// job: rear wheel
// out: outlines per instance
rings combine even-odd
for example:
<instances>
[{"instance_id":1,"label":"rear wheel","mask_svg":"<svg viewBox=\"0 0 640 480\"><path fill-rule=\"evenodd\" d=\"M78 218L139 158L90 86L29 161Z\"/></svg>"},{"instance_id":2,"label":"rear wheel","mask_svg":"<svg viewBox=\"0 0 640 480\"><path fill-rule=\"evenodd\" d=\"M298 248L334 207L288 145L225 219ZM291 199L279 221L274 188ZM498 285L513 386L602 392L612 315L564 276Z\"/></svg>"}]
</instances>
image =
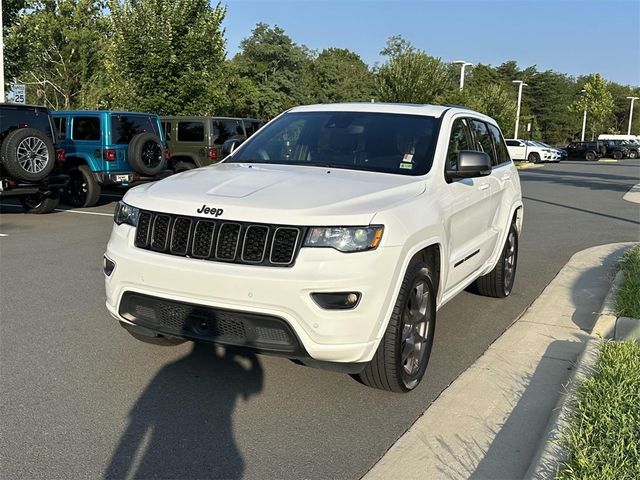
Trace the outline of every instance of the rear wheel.
<instances>
[{"instance_id":1,"label":"rear wheel","mask_svg":"<svg viewBox=\"0 0 640 480\"><path fill-rule=\"evenodd\" d=\"M57 207L59 203L59 196L46 196L42 194L34 194L19 198L26 213L35 214L42 214L49 213Z\"/></svg>"},{"instance_id":2,"label":"rear wheel","mask_svg":"<svg viewBox=\"0 0 640 480\"><path fill-rule=\"evenodd\" d=\"M173 166L174 173L178 173L184 171L190 170L195 168L197 167L193 164L189 162L178 162Z\"/></svg>"},{"instance_id":3,"label":"rear wheel","mask_svg":"<svg viewBox=\"0 0 640 480\"><path fill-rule=\"evenodd\" d=\"M531 152L528 156L528 160L529 162L537 164L538 163L541 161L541 158L539 154L535 152Z\"/></svg>"},{"instance_id":4,"label":"rear wheel","mask_svg":"<svg viewBox=\"0 0 640 480\"><path fill-rule=\"evenodd\" d=\"M97 203L101 194L101 187L95 178L88 166L83 165L73 168L68 172L70 179L69 184L65 192L65 201L71 206L78 208L90 207Z\"/></svg>"},{"instance_id":5,"label":"rear wheel","mask_svg":"<svg viewBox=\"0 0 640 480\"><path fill-rule=\"evenodd\" d=\"M629 157L630 159L634 159L638 157L638 152L634 150L631 150L629 153Z\"/></svg>"},{"instance_id":6,"label":"rear wheel","mask_svg":"<svg viewBox=\"0 0 640 480\"><path fill-rule=\"evenodd\" d=\"M622 159L624 155L622 151L621 151L618 150L613 153L613 158L617 160L621 160Z\"/></svg>"},{"instance_id":7,"label":"rear wheel","mask_svg":"<svg viewBox=\"0 0 640 480\"><path fill-rule=\"evenodd\" d=\"M515 280L518 252L518 233L514 223L509 230L506 241L497 264L490 273L481 277L476 280L476 287L479 294L486 296L500 298L507 297L511 293Z\"/></svg>"},{"instance_id":8,"label":"rear wheel","mask_svg":"<svg viewBox=\"0 0 640 480\"><path fill-rule=\"evenodd\" d=\"M433 344L435 324L435 291L433 279L432 267L421 259L415 259L411 263L406 273L386 331L373 358L359 375L359 379L367 386L395 392L404 392L412 390L419 384L425 373Z\"/></svg>"}]
</instances>

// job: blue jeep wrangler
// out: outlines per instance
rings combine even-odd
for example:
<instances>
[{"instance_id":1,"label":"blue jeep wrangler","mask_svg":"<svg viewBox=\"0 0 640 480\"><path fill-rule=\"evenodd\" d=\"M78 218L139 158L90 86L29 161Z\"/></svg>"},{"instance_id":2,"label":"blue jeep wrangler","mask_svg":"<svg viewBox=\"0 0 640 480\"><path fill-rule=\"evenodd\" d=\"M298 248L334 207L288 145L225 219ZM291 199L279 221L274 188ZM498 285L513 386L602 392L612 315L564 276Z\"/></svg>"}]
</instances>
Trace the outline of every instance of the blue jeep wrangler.
<instances>
[{"instance_id":1,"label":"blue jeep wrangler","mask_svg":"<svg viewBox=\"0 0 640 480\"><path fill-rule=\"evenodd\" d=\"M65 150L66 156L65 169L71 178L65 193L65 202L75 207L88 207L96 204L101 194L101 186L110 185L130 186L134 184L158 180L172 174L167 168L166 140L157 115L142 113L107 111L58 111L53 113L54 121L58 131L59 144Z\"/></svg>"}]
</instances>

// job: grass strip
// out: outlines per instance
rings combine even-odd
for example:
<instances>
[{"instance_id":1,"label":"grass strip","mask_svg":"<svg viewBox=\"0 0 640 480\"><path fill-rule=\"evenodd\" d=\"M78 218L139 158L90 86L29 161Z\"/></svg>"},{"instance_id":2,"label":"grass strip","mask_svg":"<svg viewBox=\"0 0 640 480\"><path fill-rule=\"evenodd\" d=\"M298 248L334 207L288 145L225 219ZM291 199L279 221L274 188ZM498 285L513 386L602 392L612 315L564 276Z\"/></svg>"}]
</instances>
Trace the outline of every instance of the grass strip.
<instances>
[{"instance_id":1,"label":"grass strip","mask_svg":"<svg viewBox=\"0 0 640 480\"><path fill-rule=\"evenodd\" d=\"M624 273L622 282L616 293L615 308L617 316L640 318L640 245L636 245L627 251L623 256L620 263L621 268Z\"/></svg>"},{"instance_id":2,"label":"grass strip","mask_svg":"<svg viewBox=\"0 0 640 480\"><path fill-rule=\"evenodd\" d=\"M640 345L634 341L620 342L607 341L603 343L592 377L583 381L576 391L575 398L570 399L576 408L560 441L566 453L564 462L560 467L556 478L560 480L577 479L601 480L609 479L613 480L640 479Z\"/></svg>"}]
</instances>

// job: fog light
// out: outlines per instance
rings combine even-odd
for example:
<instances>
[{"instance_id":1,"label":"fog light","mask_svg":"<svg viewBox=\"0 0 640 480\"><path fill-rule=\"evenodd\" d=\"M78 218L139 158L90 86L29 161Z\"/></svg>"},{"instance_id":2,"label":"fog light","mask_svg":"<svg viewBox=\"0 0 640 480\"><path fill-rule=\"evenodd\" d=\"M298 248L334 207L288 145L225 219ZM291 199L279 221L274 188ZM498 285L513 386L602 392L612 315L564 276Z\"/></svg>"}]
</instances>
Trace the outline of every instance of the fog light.
<instances>
[{"instance_id":1,"label":"fog light","mask_svg":"<svg viewBox=\"0 0 640 480\"><path fill-rule=\"evenodd\" d=\"M105 275L109 277L112 273L115 267L115 263L105 256L103 258L103 271Z\"/></svg>"},{"instance_id":2,"label":"fog light","mask_svg":"<svg viewBox=\"0 0 640 480\"><path fill-rule=\"evenodd\" d=\"M334 309L343 310L355 308L359 303L361 296L361 292L331 292L329 293L312 293L311 296L317 305L324 309Z\"/></svg>"}]
</instances>

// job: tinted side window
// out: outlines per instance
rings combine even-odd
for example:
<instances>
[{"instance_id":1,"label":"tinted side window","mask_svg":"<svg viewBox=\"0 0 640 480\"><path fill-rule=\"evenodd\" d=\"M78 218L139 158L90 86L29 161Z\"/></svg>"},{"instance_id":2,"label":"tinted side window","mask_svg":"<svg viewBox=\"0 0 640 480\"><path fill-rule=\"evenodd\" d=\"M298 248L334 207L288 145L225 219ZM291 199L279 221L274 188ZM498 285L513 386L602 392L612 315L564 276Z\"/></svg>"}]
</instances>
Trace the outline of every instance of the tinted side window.
<instances>
[{"instance_id":1,"label":"tinted side window","mask_svg":"<svg viewBox=\"0 0 640 480\"><path fill-rule=\"evenodd\" d=\"M496 157L491 136L485 123L479 120L472 119L470 122L470 127L475 139L475 150L487 153L491 160L492 165L496 165Z\"/></svg>"},{"instance_id":2,"label":"tinted side window","mask_svg":"<svg viewBox=\"0 0 640 480\"><path fill-rule=\"evenodd\" d=\"M178 122L177 131L177 141L194 142L202 142L204 139L204 124L201 122Z\"/></svg>"},{"instance_id":3,"label":"tinted side window","mask_svg":"<svg viewBox=\"0 0 640 480\"><path fill-rule=\"evenodd\" d=\"M33 128L44 132L51 140L55 142L55 140L49 120L49 115L47 110L40 108L12 108L9 106L3 106L0 118L0 137L4 138L9 132L18 128Z\"/></svg>"},{"instance_id":4,"label":"tinted side window","mask_svg":"<svg viewBox=\"0 0 640 480\"><path fill-rule=\"evenodd\" d=\"M57 132L59 140L60 139L66 139L67 119L66 117L56 117L54 118L54 122Z\"/></svg>"},{"instance_id":5,"label":"tinted side window","mask_svg":"<svg viewBox=\"0 0 640 480\"><path fill-rule=\"evenodd\" d=\"M112 142L118 144L128 144L135 135L142 133L152 133L158 135L156 121L153 117L136 115L112 115L111 120L111 128Z\"/></svg>"},{"instance_id":6,"label":"tinted side window","mask_svg":"<svg viewBox=\"0 0 640 480\"><path fill-rule=\"evenodd\" d=\"M213 120L214 144L222 145L225 141L232 137L240 136L244 136L243 128L239 120ZM216 136L216 130L218 134Z\"/></svg>"},{"instance_id":7,"label":"tinted side window","mask_svg":"<svg viewBox=\"0 0 640 480\"><path fill-rule=\"evenodd\" d=\"M456 119L452 126L447 153L447 169L455 170L457 167L458 153L463 150L474 150L472 139L469 131L468 124L466 119Z\"/></svg>"},{"instance_id":8,"label":"tinted side window","mask_svg":"<svg viewBox=\"0 0 640 480\"><path fill-rule=\"evenodd\" d=\"M520 144L521 143L515 140L506 140L506 144L509 146L519 146Z\"/></svg>"},{"instance_id":9,"label":"tinted side window","mask_svg":"<svg viewBox=\"0 0 640 480\"><path fill-rule=\"evenodd\" d=\"M247 136L251 136L252 135L262 126L262 123L258 121L248 120L244 120L244 124Z\"/></svg>"},{"instance_id":10,"label":"tinted side window","mask_svg":"<svg viewBox=\"0 0 640 480\"><path fill-rule=\"evenodd\" d=\"M510 158L502 136L498 128L493 125L489 124L489 130L491 135L493 139L496 152L496 158L497 162L494 164L498 165L510 162Z\"/></svg>"},{"instance_id":11,"label":"tinted side window","mask_svg":"<svg viewBox=\"0 0 640 480\"><path fill-rule=\"evenodd\" d=\"M87 141L91 141L100 140L101 136L100 131L100 119L97 117L74 117L73 119L72 136L74 140Z\"/></svg>"},{"instance_id":12,"label":"tinted side window","mask_svg":"<svg viewBox=\"0 0 640 480\"><path fill-rule=\"evenodd\" d=\"M165 122L161 122L161 127L165 134L165 138L168 140L172 139L171 138L171 132L172 126L171 122L167 121L163 121Z\"/></svg>"}]
</instances>

